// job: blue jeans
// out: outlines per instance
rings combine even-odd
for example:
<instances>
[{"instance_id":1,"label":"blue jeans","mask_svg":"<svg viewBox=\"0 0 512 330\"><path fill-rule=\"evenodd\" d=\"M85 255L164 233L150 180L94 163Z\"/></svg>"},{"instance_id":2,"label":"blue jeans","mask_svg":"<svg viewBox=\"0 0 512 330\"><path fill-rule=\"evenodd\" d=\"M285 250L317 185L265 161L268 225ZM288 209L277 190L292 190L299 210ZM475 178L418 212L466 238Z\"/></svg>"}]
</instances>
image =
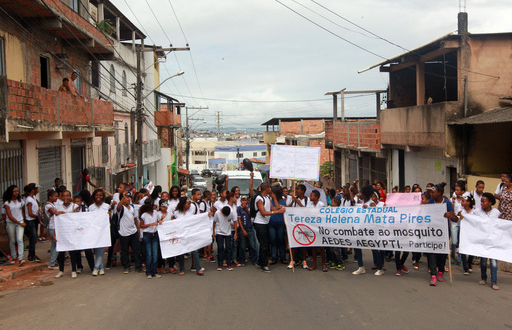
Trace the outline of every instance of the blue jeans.
<instances>
[{"instance_id":1,"label":"blue jeans","mask_svg":"<svg viewBox=\"0 0 512 330\"><path fill-rule=\"evenodd\" d=\"M55 229L49 229L49 234L51 238L50 258L50 262L49 264L50 266L54 266L58 265L58 261L57 260L58 256L58 252L56 250L56 242L53 237L55 232Z\"/></svg>"},{"instance_id":2,"label":"blue jeans","mask_svg":"<svg viewBox=\"0 0 512 330\"><path fill-rule=\"evenodd\" d=\"M31 259L35 256L35 252L36 244L38 240L38 233L37 233L39 221L35 219L36 220L28 220L26 221L27 227L26 225L25 230L27 234L29 239L29 243L28 258Z\"/></svg>"},{"instance_id":3,"label":"blue jeans","mask_svg":"<svg viewBox=\"0 0 512 330\"><path fill-rule=\"evenodd\" d=\"M24 231L25 227L23 227L13 222L8 222L6 227L9 239L9 243L11 255L13 259L23 260L24 248L24 243L23 239ZM18 246L18 253L16 251L16 242Z\"/></svg>"},{"instance_id":4,"label":"blue jeans","mask_svg":"<svg viewBox=\"0 0 512 330\"><path fill-rule=\"evenodd\" d=\"M460 223L461 222L452 222L451 220L450 225L451 245L451 253L450 255L454 260L456 256L456 250L458 247L459 243Z\"/></svg>"},{"instance_id":5,"label":"blue jeans","mask_svg":"<svg viewBox=\"0 0 512 330\"><path fill-rule=\"evenodd\" d=\"M232 236L230 235L216 235L218 254L218 267L222 267L223 261L223 260L227 260L227 265L230 266L232 265L232 260L231 258L232 254L231 250L232 244Z\"/></svg>"},{"instance_id":6,"label":"blue jeans","mask_svg":"<svg viewBox=\"0 0 512 330\"><path fill-rule=\"evenodd\" d=\"M196 271L200 271L201 269L199 254L197 250L191 251L194 262L194 266L196 270Z\"/></svg>"},{"instance_id":7,"label":"blue jeans","mask_svg":"<svg viewBox=\"0 0 512 330\"><path fill-rule=\"evenodd\" d=\"M235 241L234 237L235 231L232 231L231 234L232 239L231 242L231 256L232 260L236 260L238 259L237 256L238 249L237 249L239 244L240 236L237 236L237 240Z\"/></svg>"},{"instance_id":8,"label":"blue jeans","mask_svg":"<svg viewBox=\"0 0 512 330\"><path fill-rule=\"evenodd\" d=\"M158 233L151 233L143 232L143 241L145 245L146 249L146 275L155 276L157 271L158 247L159 242Z\"/></svg>"},{"instance_id":9,"label":"blue jeans","mask_svg":"<svg viewBox=\"0 0 512 330\"><path fill-rule=\"evenodd\" d=\"M354 257L358 264L358 267L364 267L362 252L362 250L360 249L354 248Z\"/></svg>"},{"instance_id":10,"label":"blue jeans","mask_svg":"<svg viewBox=\"0 0 512 330\"><path fill-rule=\"evenodd\" d=\"M489 259L490 263L491 275L491 284L497 284L497 260L495 259ZM487 262L488 258L481 258L480 262L481 272L481 279L483 280L487 280Z\"/></svg>"},{"instance_id":11,"label":"blue jeans","mask_svg":"<svg viewBox=\"0 0 512 330\"><path fill-rule=\"evenodd\" d=\"M276 262L278 258L278 250L279 252L279 256L281 261L286 261L285 250L285 230L284 223L274 225L272 224L269 225L269 231L271 250L271 261Z\"/></svg>"},{"instance_id":12,"label":"blue jeans","mask_svg":"<svg viewBox=\"0 0 512 330\"><path fill-rule=\"evenodd\" d=\"M258 260L258 242L256 237L256 233L253 227L245 228L246 232L247 232L247 236L243 236L243 234L241 230L238 231L238 237L239 243L238 247L239 249L240 263L246 263L246 255L245 251L246 245L246 237L249 242L249 256L252 263L256 264Z\"/></svg>"},{"instance_id":13,"label":"blue jeans","mask_svg":"<svg viewBox=\"0 0 512 330\"><path fill-rule=\"evenodd\" d=\"M94 268L95 270L99 270L104 269L103 259L104 251L105 253L105 248L93 248L95 257Z\"/></svg>"}]
</instances>

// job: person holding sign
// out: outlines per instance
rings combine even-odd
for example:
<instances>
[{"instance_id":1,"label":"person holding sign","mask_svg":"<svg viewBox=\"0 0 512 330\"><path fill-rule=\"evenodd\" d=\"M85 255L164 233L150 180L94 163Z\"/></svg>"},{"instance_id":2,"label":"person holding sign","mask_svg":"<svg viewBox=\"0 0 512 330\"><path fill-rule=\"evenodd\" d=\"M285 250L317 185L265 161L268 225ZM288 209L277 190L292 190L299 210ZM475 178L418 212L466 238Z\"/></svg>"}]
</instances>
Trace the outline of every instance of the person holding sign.
<instances>
[{"instance_id":1,"label":"person holding sign","mask_svg":"<svg viewBox=\"0 0 512 330\"><path fill-rule=\"evenodd\" d=\"M72 213L77 211L77 205L71 202L71 193L69 190L65 190L62 194L63 203L57 206L57 212L66 213ZM82 258L79 251L69 251L70 259L71 261L72 271L71 278L77 278L77 272L78 258ZM55 278L59 278L63 276L64 272L65 252L59 252L58 258L59 268L59 272L55 276ZM56 235L54 231L54 236ZM55 236L54 239L56 241Z\"/></svg>"},{"instance_id":2,"label":"person holding sign","mask_svg":"<svg viewBox=\"0 0 512 330\"><path fill-rule=\"evenodd\" d=\"M496 219L500 218L501 214L498 210L492 207L496 202L495 197L490 193L483 193L481 200L481 209L475 210L474 214L483 218L486 217ZM499 290L499 287L497 285L497 259L489 259L491 276L491 288L494 290ZM481 278L480 285L485 285L487 280L487 264L488 258L480 257Z\"/></svg>"},{"instance_id":3,"label":"person holding sign","mask_svg":"<svg viewBox=\"0 0 512 330\"><path fill-rule=\"evenodd\" d=\"M431 253L427 253L428 262L428 266L430 270L430 274L431 278L430 285L435 286L440 282L444 282L443 273L447 257L447 255L443 254ZM443 216L450 221L459 221L455 214L453 206L449 199L443 196L446 183L443 182L435 185L430 188L432 198L430 199L429 204L446 204L447 211Z\"/></svg>"},{"instance_id":4,"label":"person holding sign","mask_svg":"<svg viewBox=\"0 0 512 330\"><path fill-rule=\"evenodd\" d=\"M110 214L110 206L104 202L105 196L105 192L101 189L97 189L92 193L92 198L94 202L89 207L89 212L101 211L105 212L106 211ZM105 275L105 268L103 262L103 257L105 250L105 246L100 248L94 248L94 265L92 273L92 276Z\"/></svg>"},{"instance_id":5,"label":"person holding sign","mask_svg":"<svg viewBox=\"0 0 512 330\"><path fill-rule=\"evenodd\" d=\"M270 184L266 183L262 183L260 187L261 192L262 193L255 198L255 203L257 211L253 224L256 231L257 238L259 243L259 257L258 264L263 272L270 273L270 270L268 266L269 240L269 226L270 216L276 213L285 213L285 207L281 206L276 199L274 194L272 192ZM272 206L271 201L272 197L276 206Z\"/></svg>"},{"instance_id":6,"label":"person holding sign","mask_svg":"<svg viewBox=\"0 0 512 330\"><path fill-rule=\"evenodd\" d=\"M475 200L471 194L463 196L461 202L461 210L457 213L458 219L463 219L465 215L469 214L473 214L475 210L474 205L475 207ZM464 271L464 275L469 275L472 270L472 264L474 257L470 255L469 258L466 254L462 254L461 257L463 265Z\"/></svg>"}]
</instances>

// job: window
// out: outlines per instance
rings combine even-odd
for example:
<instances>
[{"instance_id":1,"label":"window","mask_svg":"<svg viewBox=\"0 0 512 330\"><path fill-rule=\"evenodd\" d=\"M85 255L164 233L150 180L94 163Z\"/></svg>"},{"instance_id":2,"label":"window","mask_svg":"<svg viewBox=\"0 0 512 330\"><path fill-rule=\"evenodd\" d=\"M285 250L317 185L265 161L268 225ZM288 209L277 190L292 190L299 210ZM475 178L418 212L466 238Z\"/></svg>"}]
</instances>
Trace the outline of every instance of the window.
<instances>
[{"instance_id":1,"label":"window","mask_svg":"<svg viewBox=\"0 0 512 330\"><path fill-rule=\"evenodd\" d=\"M115 72L115 69L113 65L111 65L110 68L110 92L115 94L116 92Z\"/></svg>"},{"instance_id":2,"label":"window","mask_svg":"<svg viewBox=\"0 0 512 330\"><path fill-rule=\"evenodd\" d=\"M80 0L70 0L70 5L71 9L77 13L79 13L79 8Z\"/></svg>"},{"instance_id":3,"label":"window","mask_svg":"<svg viewBox=\"0 0 512 330\"><path fill-rule=\"evenodd\" d=\"M100 62L98 61L92 61L91 73L92 85L99 88L100 86Z\"/></svg>"},{"instance_id":4,"label":"window","mask_svg":"<svg viewBox=\"0 0 512 330\"><path fill-rule=\"evenodd\" d=\"M5 54L4 43L4 39L0 38L0 75L6 75L5 64Z\"/></svg>"},{"instance_id":5,"label":"window","mask_svg":"<svg viewBox=\"0 0 512 330\"><path fill-rule=\"evenodd\" d=\"M128 123L125 123L125 144L127 144L128 146L129 142L129 138Z\"/></svg>"},{"instance_id":6,"label":"window","mask_svg":"<svg viewBox=\"0 0 512 330\"><path fill-rule=\"evenodd\" d=\"M255 158L257 156L257 152L254 152L253 155Z\"/></svg>"},{"instance_id":7,"label":"window","mask_svg":"<svg viewBox=\"0 0 512 330\"><path fill-rule=\"evenodd\" d=\"M266 156L267 152L265 151L261 153L262 156Z\"/></svg>"},{"instance_id":8,"label":"window","mask_svg":"<svg viewBox=\"0 0 512 330\"><path fill-rule=\"evenodd\" d=\"M236 158L243 158L243 153L237 153L236 156Z\"/></svg>"},{"instance_id":9,"label":"window","mask_svg":"<svg viewBox=\"0 0 512 330\"><path fill-rule=\"evenodd\" d=\"M50 88L50 75L49 58L45 56L40 56L40 78L41 82L40 83L41 87L48 88L46 89Z\"/></svg>"},{"instance_id":10,"label":"window","mask_svg":"<svg viewBox=\"0 0 512 330\"><path fill-rule=\"evenodd\" d=\"M122 76L122 96L127 96L127 78L126 73L123 69Z\"/></svg>"},{"instance_id":11,"label":"window","mask_svg":"<svg viewBox=\"0 0 512 330\"><path fill-rule=\"evenodd\" d=\"M101 138L102 154L102 161L104 164L108 162L108 137L103 137Z\"/></svg>"}]
</instances>

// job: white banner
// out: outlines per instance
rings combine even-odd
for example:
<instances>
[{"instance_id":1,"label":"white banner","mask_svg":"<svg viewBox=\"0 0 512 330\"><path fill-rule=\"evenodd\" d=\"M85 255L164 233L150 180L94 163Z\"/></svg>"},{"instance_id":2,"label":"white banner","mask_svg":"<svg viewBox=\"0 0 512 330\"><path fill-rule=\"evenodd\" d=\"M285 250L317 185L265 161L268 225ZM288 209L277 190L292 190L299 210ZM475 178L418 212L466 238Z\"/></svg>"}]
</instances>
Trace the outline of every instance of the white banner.
<instances>
[{"instance_id":1,"label":"white banner","mask_svg":"<svg viewBox=\"0 0 512 330\"><path fill-rule=\"evenodd\" d=\"M194 215L173 220L163 222L162 225L157 226L159 236L162 258L168 258L184 254L206 246L212 243L212 234L213 224L207 213L201 213L203 214Z\"/></svg>"},{"instance_id":2,"label":"white banner","mask_svg":"<svg viewBox=\"0 0 512 330\"><path fill-rule=\"evenodd\" d=\"M109 216L107 211L93 211L95 212L66 213L55 217L56 250L60 252L67 251L81 250L95 248L107 247L111 246Z\"/></svg>"},{"instance_id":3,"label":"white banner","mask_svg":"<svg viewBox=\"0 0 512 330\"><path fill-rule=\"evenodd\" d=\"M272 178L306 180L313 180L317 181L319 178L320 156L320 147L309 147L280 145L272 145L271 153L270 174L271 179Z\"/></svg>"},{"instance_id":4,"label":"white banner","mask_svg":"<svg viewBox=\"0 0 512 330\"><path fill-rule=\"evenodd\" d=\"M482 257L500 260L512 263L512 221L497 218L483 217L472 215L464 215L464 219L461 219L459 249L459 253Z\"/></svg>"},{"instance_id":5,"label":"white banner","mask_svg":"<svg viewBox=\"0 0 512 330\"><path fill-rule=\"evenodd\" d=\"M380 207L364 208L356 207L334 208L286 208L285 219L289 243L292 248L315 246L328 247L340 247L399 251L422 252L449 253L449 246L448 221L444 216L446 209L446 204L428 204L423 205L392 207Z\"/></svg>"}]
</instances>

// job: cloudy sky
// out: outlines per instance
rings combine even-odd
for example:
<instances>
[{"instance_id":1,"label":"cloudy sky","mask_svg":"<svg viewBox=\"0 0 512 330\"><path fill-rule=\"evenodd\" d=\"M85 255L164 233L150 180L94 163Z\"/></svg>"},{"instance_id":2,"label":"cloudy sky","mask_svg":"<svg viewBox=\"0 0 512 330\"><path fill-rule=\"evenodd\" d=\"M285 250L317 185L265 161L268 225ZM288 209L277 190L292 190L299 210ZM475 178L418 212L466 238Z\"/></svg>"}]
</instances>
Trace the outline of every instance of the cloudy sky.
<instances>
[{"instance_id":1,"label":"cloudy sky","mask_svg":"<svg viewBox=\"0 0 512 330\"><path fill-rule=\"evenodd\" d=\"M210 107L194 115L198 119L207 120L197 128L216 128L216 113L221 111L221 127L245 129L249 132L264 129L260 124L274 117L332 116L332 99L324 93L337 90L386 89L388 81L387 74L379 72L378 68L361 74L356 72L405 51L356 27L351 22L406 49L412 49L452 32L456 32L460 0L361 0L355 1L327 0L111 0L121 11L148 36L145 42L167 47L171 41L173 47L182 47L189 43L192 52L176 52L168 56L161 68L162 80L182 69L186 73L163 84L160 90L186 102L189 107ZM473 33L510 32L510 5L508 0L468 0L466 10L469 16L469 31ZM346 101L347 116L371 116L374 112L375 99L371 96L359 96Z\"/></svg>"}]
</instances>

